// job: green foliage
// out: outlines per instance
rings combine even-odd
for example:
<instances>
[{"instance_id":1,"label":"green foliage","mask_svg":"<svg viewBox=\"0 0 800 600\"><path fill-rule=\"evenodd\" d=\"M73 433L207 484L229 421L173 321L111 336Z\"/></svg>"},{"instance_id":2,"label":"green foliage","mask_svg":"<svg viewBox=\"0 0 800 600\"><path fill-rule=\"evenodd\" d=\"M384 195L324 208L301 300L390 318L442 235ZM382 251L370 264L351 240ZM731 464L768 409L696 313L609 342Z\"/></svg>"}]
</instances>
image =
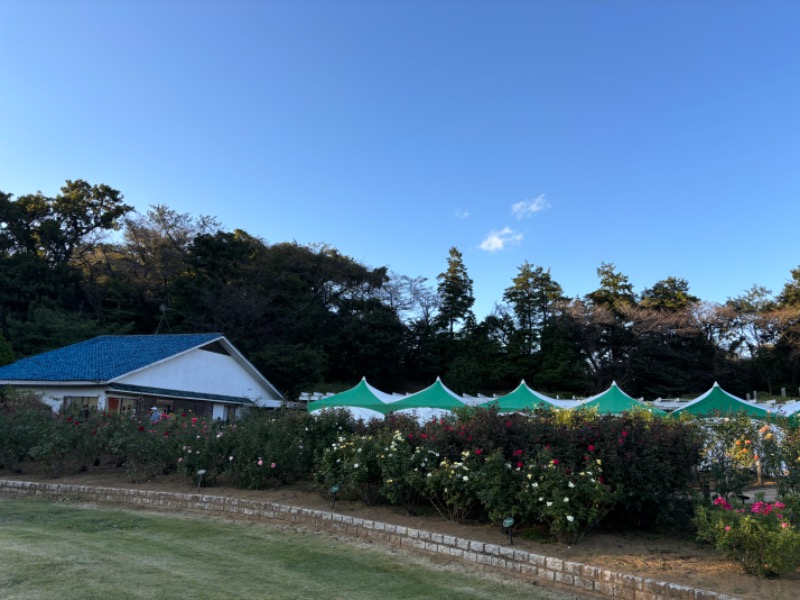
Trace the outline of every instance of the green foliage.
<instances>
[{"instance_id":1,"label":"green foliage","mask_svg":"<svg viewBox=\"0 0 800 600\"><path fill-rule=\"evenodd\" d=\"M501 450L496 450L487 457L477 475L477 496L490 522L497 523L508 517L514 518L516 527L536 521L538 516L538 512L529 510L529 505L521 500L520 495L526 485L521 468L512 466L511 460L507 459Z\"/></svg>"},{"instance_id":2,"label":"green foliage","mask_svg":"<svg viewBox=\"0 0 800 600\"><path fill-rule=\"evenodd\" d=\"M775 433L769 441L772 442L777 439L778 450L776 460L770 461L772 468L769 475L773 475L778 483L779 494L787 498L800 498L800 423L793 419L785 419L780 422L780 427L772 426L767 434Z\"/></svg>"},{"instance_id":3,"label":"green foliage","mask_svg":"<svg viewBox=\"0 0 800 600\"><path fill-rule=\"evenodd\" d=\"M325 493L334 486L338 487L341 497L358 499L368 505L378 500L383 481L380 458L382 451L389 443L388 437L370 435L360 436L356 435L346 436L342 435L323 454L316 470L316 479Z\"/></svg>"},{"instance_id":4,"label":"green foliage","mask_svg":"<svg viewBox=\"0 0 800 600\"><path fill-rule=\"evenodd\" d=\"M462 254L456 247L450 247L446 270L437 276L438 286L438 292L441 303L437 320L438 325L452 336L455 331L455 323L465 323L474 318L471 308L474 304L473 287L473 280L469 278Z\"/></svg>"},{"instance_id":5,"label":"green foliage","mask_svg":"<svg viewBox=\"0 0 800 600\"><path fill-rule=\"evenodd\" d=\"M6 365L13 363L16 360L11 344L6 340L1 331L0 332L0 367Z\"/></svg>"},{"instance_id":6,"label":"green foliage","mask_svg":"<svg viewBox=\"0 0 800 600\"><path fill-rule=\"evenodd\" d=\"M616 417L599 417L597 429L588 429L584 439L586 455L602 459L605 481L613 486L621 485L622 493L614 510L614 518L629 525L650 528L658 526L684 527L688 517L686 499L691 495L695 481L695 472L700 459L701 438L691 424L653 416L645 412L635 412Z\"/></svg>"},{"instance_id":7,"label":"green foliage","mask_svg":"<svg viewBox=\"0 0 800 600\"><path fill-rule=\"evenodd\" d=\"M31 304L26 313L18 318L12 317L8 319L10 335L20 355L28 356L44 352L106 334L124 334L130 331L129 327L110 328L102 326L98 321L68 310L60 308L51 302L36 302Z\"/></svg>"},{"instance_id":8,"label":"green foliage","mask_svg":"<svg viewBox=\"0 0 800 600\"><path fill-rule=\"evenodd\" d=\"M15 201L5 194L0 195L0 221L6 224L0 236L0 250L31 254L41 257L50 264L65 263L86 251L87 237L97 230L109 230L117 228L119 219L133 208L122 203L122 193L104 184L92 185L83 180L67 181L59 195L53 198L47 197L40 193L22 196Z\"/></svg>"},{"instance_id":9,"label":"green foliage","mask_svg":"<svg viewBox=\"0 0 800 600\"><path fill-rule=\"evenodd\" d=\"M748 574L764 577L775 577L794 573L800 564L800 533L792 522L788 507L782 502L769 503L757 502L750 507L735 508L719 497L712 507L702 504L697 506L695 516L698 540L711 544L727 558L738 562Z\"/></svg>"},{"instance_id":10,"label":"green foliage","mask_svg":"<svg viewBox=\"0 0 800 600\"><path fill-rule=\"evenodd\" d=\"M586 296L595 305L602 306L614 310L619 310L622 306L627 305L634 304L636 300L632 285L627 277L620 272L616 271L614 263L601 263L597 270L597 274L600 280L600 287Z\"/></svg>"},{"instance_id":11,"label":"green foliage","mask_svg":"<svg viewBox=\"0 0 800 600\"><path fill-rule=\"evenodd\" d=\"M601 459L588 459L579 471L573 470L551 456L550 451L544 451L525 467L525 475L520 493L520 499L525 512L548 524L553 535L562 543L574 544L580 542L612 509L622 493L622 487L618 484L613 488L605 483Z\"/></svg>"},{"instance_id":12,"label":"green foliage","mask_svg":"<svg viewBox=\"0 0 800 600\"><path fill-rule=\"evenodd\" d=\"M409 443L409 438L399 431L394 431L388 446L384 446L379 456L380 460L382 476L382 484L380 492L391 504L402 506L410 513L416 512L422 497L426 475L438 461L439 457L438 453L433 450Z\"/></svg>"},{"instance_id":13,"label":"green foliage","mask_svg":"<svg viewBox=\"0 0 800 600\"><path fill-rule=\"evenodd\" d=\"M481 469L478 477L479 487L478 495L491 522L498 522L507 517L513 517L517 526L524 524L543 523L549 526L551 532L560 542L573 544L577 543L609 513L621 495L621 485L614 489L603 483L601 459L590 459L576 472L544 450L531 457L525 457L523 450L515 450L508 459L498 450L489 456Z\"/></svg>"},{"instance_id":14,"label":"green foliage","mask_svg":"<svg viewBox=\"0 0 800 600\"><path fill-rule=\"evenodd\" d=\"M0 388L0 467L15 472L21 472L23 462L38 441L42 431L48 427L50 422L53 418L52 410L35 394L18 392L10 388Z\"/></svg>"},{"instance_id":15,"label":"green foliage","mask_svg":"<svg viewBox=\"0 0 800 600\"><path fill-rule=\"evenodd\" d=\"M513 285L505 289L503 299L511 305L516 319L516 327L512 341L517 351L523 355L530 355L540 346L543 329L547 326L555 310L554 304L563 298L563 290L559 284L552 279L549 269L533 265L526 261L519 268L518 274L512 281Z\"/></svg>"},{"instance_id":16,"label":"green foliage","mask_svg":"<svg viewBox=\"0 0 800 600\"><path fill-rule=\"evenodd\" d=\"M102 417L95 410L70 408L55 415L48 407L46 411L36 408L33 412L27 411L22 414L22 422L12 423L10 438L20 441L20 436L15 435L15 431L23 431L22 438L27 446L27 454L48 477L58 478L67 471L76 473L84 470L100 456L101 446L98 430Z\"/></svg>"},{"instance_id":17,"label":"green foliage","mask_svg":"<svg viewBox=\"0 0 800 600\"><path fill-rule=\"evenodd\" d=\"M310 477L316 461L322 456L324 450L336 437L350 434L355 426L345 411L328 411L316 417L307 413L287 410L273 411L250 410L241 421L234 422L224 429L223 435L225 455L221 457L225 471L237 486L249 489L260 489L271 483L284 483Z\"/></svg>"},{"instance_id":18,"label":"green foliage","mask_svg":"<svg viewBox=\"0 0 800 600\"><path fill-rule=\"evenodd\" d=\"M425 475L422 491L423 496L430 502L443 518L454 521L463 521L468 518L479 505L478 488L478 472L482 462L475 454L464 450L458 460L443 457L440 462L429 465L429 470ZM434 459L439 459L434 453Z\"/></svg>"},{"instance_id":19,"label":"green foliage","mask_svg":"<svg viewBox=\"0 0 800 600\"><path fill-rule=\"evenodd\" d=\"M128 476L132 482L140 482L148 480L159 474L169 471L175 465L176 453L168 439L170 435L170 420L166 418L153 425L147 416L131 418L123 415L112 415L102 430L104 446L108 453L119 458L118 462L125 467Z\"/></svg>"},{"instance_id":20,"label":"green foliage","mask_svg":"<svg viewBox=\"0 0 800 600\"><path fill-rule=\"evenodd\" d=\"M694 296L689 293L689 284L685 279L676 277L670 277L657 282L650 288L645 289L642 293L640 301L641 305L646 308L650 308L661 311L677 311L685 309L691 304L698 302L700 299Z\"/></svg>"},{"instance_id":21,"label":"green foliage","mask_svg":"<svg viewBox=\"0 0 800 600\"><path fill-rule=\"evenodd\" d=\"M170 414L170 434L165 441L173 448L174 455L177 456L177 470L193 482L198 482L199 478L198 471L204 471L201 479L203 484L212 485L224 470L229 456L229 435L227 435L226 428L221 422L195 416L191 412Z\"/></svg>"},{"instance_id":22,"label":"green foliage","mask_svg":"<svg viewBox=\"0 0 800 600\"><path fill-rule=\"evenodd\" d=\"M759 437L759 424L743 413L730 417L722 417L711 419L703 419L698 422L703 432L704 445L703 450L704 461L699 465L699 475L704 483L708 482L712 486L715 493L728 500L742 495L745 487L753 481L755 474L754 470L758 454L756 441Z\"/></svg>"}]
</instances>

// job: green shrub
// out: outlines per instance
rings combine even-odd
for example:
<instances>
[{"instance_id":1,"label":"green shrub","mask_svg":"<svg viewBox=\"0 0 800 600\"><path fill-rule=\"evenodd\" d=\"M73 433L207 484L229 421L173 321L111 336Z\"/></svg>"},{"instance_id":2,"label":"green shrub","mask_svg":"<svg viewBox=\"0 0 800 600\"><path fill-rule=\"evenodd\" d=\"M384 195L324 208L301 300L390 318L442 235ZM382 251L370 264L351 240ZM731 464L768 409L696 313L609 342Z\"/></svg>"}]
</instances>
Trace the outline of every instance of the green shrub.
<instances>
[{"instance_id":1,"label":"green shrub","mask_svg":"<svg viewBox=\"0 0 800 600\"><path fill-rule=\"evenodd\" d=\"M794 573L800 563L800 533L794 525L785 505L781 502L770 503L756 502L749 509L741 508L735 509L720 496L711 507L703 503L697 506L695 516L698 540L712 544L726 557L739 563L748 574L764 577L772 577Z\"/></svg>"},{"instance_id":2,"label":"green shrub","mask_svg":"<svg viewBox=\"0 0 800 600\"><path fill-rule=\"evenodd\" d=\"M16 472L21 472L24 459L29 457L30 451L39 441L42 433L47 428L54 417L53 412L50 407L34 394L26 393L19 393L9 388L0 388L0 469L4 468Z\"/></svg>"},{"instance_id":3,"label":"green shrub","mask_svg":"<svg viewBox=\"0 0 800 600\"><path fill-rule=\"evenodd\" d=\"M443 518L460 522L466 520L481 503L477 493L478 487L478 470L482 463L475 454L465 450L458 461L443 457L438 464L433 464L430 469L425 475L421 493L430 502Z\"/></svg>"},{"instance_id":4,"label":"green shrub","mask_svg":"<svg viewBox=\"0 0 800 600\"><path fill-rule=\"evenodd\" d=\"M380 492L391 504L403 506L410 514L416 512L423 495L426 476L433 466L438 463L439 455L433 450L410 443L408 438L399 431L395 431L392 435L391 439L379 454L382 478Z\"/></svg>"},{"instance_id":5,"label":"green shrub","mask_svg":"<svg viewBox=\"0 0 800 600\"><path fill-rule=\"evenodd\" d=\"M530 464L525 475L527 487L522 489L522 496L530 512L549 525L552 533L562 543L574 544L580 542L610 511L621 496L622 488L619 484L613 489L604 483L603 471L600 459L591 459L578 470L573 470L565 466L547 452L543 452Z\"/></svg>"},{"instance_id":6,"label":"green shrub","mask_svg":"<svg viewBox=\"0 0 800 600\"><path fill-rule=\"evenodd\" d=\"M175 469L177 454L171 441L174 430L172 418L165 418L157 423L151 423L147 415L141 416L98 414L98 418L94 423L97 447L95 451L98 456L103 455L108 456L118 466L124 467L131 482L140 482Z\"/></svg>"},{"instance_id":7,"label":"green shrub","mask_svg":"<svg viewBox=\"0 0 800 600\"><path fill-rule=\"evenodd\" d=\"M477 479L477 489L476 493L483 509L490 522L498 523L509 517L514 519L516 528L537 519L538 513L529 511L529 504L521 501L521 491L528 487L520 467L514 467L501 450L495 450L486 459L476 475Z\"/></svg>"},{"instance_id":8,"label":"green shrub","mask_svg":"<svg viewBox=\"0 0 800 600\"><path fill-rule=\"evenodd\" d=\"M782 427L778 444L779 464L777 469L779 494L783 496L800 496L800 426L796 420L788 419L781 422Z\"/></svg>"},{"instance_id":9,"label":"green shrub","mask_svg":"<svg viewBox=\"0 0 800 600\"><path fill-rule=\"evenodd\" d=\"M690 515L685 502L693 494L702 441L694 423L656 417L639 411L616 417L609 416L601 417L593 424L592 430L583 441L584 459L598 458L602 460L604 481L613 487L621 486L622 492L610 518L629 527L652 528L668 526L688 529Z\"/></svg>"},{"instance_id":10,"label":"green shrub","mask_svg":"<svg viewBox=\"0 0 800 600\"><path fill-rule=\"evenodd\" d=\"M361 435L352 435L348 437L341 436L326 450L318 464L316 479L325 492L336 485L342 498L359 499L368 505L376 502L380 495L383 480L381 471L380 456L389 442L384 436Z\"/></svg>"},{"instance_id":11,"label":"green shrub","mask_svg":"<svg viewBox=\"0 0 800 600\"><path fill-rule=\"evenodd\" d=\"M726 499L742 496L745 487L754 480L757 457L756 445L753 441L758 438L758 423L743 413L734 416L704 419L699 422L704 446L702 452L703 460L697 469L702 482L708 483L715 493Z\"/></svg>"},{"instance_id":12,"label":"green shrub","mask_svg":"<svg viewBox=\"0 0 800 600\"><path fill-rule=\"evenodd\" d=\"M197 417L190 412L170 415L169 422L169 434L165 440L171 447L178 471L191 481L211 485L224 470L228 456L228 443L231 436L227 434L225 424L220 421L215 421L202 417ZM202 479L198 474L202 469Z\"/></svg>"},{"instance_id":13,"label":"green shrub","mask_svg":"<svg viewBox=\"0 0 800 600\"><path fill-rule=\"evenodd\" d=\"M350 435L354 431L355 423L346 411L327 411L312 415L305 412L286 410L269 411L251 410L241 419L227 426L222 437L224 452L222 459L224 470L238 487L250 489L261 489L270 483L286 483L292 481L311 478L316 462L321 459L325 449L339 437Z\"/></svg>"}]
</instances>

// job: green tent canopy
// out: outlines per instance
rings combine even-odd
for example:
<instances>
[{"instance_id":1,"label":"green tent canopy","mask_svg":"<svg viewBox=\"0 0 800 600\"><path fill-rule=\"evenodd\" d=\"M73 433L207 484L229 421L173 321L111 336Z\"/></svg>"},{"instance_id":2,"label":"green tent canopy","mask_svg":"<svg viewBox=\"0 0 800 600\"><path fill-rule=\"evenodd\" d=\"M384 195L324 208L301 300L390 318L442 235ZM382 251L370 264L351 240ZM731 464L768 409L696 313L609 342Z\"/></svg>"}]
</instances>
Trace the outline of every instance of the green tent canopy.
<instances>
[{"instance_id":1,"label":"green tent canopy","mask_svg":"<svg viewBox=\"0 0 800 600\"><path fill-rule=\"evenodd\" d=\"M715 382L711 389L707 391L697 398L671 413L675 415L686 413L698 416L711 417L721 415L730 415L739 412L743 412L752 417L759 418L766 418L772 414L770 411L743 400L725 391Z\"/></svg>"},{"instance_id":2,"label":"green tent canopy","mask_svg":"<svg viewBox=\"0 0 800 600\"><path fill-rule=\"evenodd\" d=\"M542 394L531 389L523 379L517 388L511 392L498 398L492 399L481 405L484 407L497 407L500 412L513 412L530 411L540 408L548 408L553 409L558 407L552 401L552 399Z\"/></svg>"},{"instance_id":3,"label":"green tent canopy","mask_svg":"<svg viewBox=\"0 0 800 600\"><path fill-rule=\"evenodd\" d=\"M598 413L604 415L615 415L638 410L645 410L657 416L664 416L668 414L664 411L650 406L633 398L621 390L615 382L612 382L611 386L605 391L589 398L575 408L580 410L587 409L597 409Z\"/></svg>"},{"instance_id":4,"label":"green tent canopy","mask_svg":"<svg viewBox=\"0 0 800 600\"><path fill-rule=\"evenodd\" d=\"M384 415L387 411L387 403L391 402L391 396L378 390L367 383L366 378L362 378L358 384L350 389L326 398L309 403L307 411L312 412L324 409L337 408L360 409L371 411L380 414L375 416ZM351 412L357 413L362 416L368 415L360 410Z\"/></svg>"},{"instance_id":5,"label":"green tent canopy","mask_svg":"<svg viewBox=\"0 0 800 600\"><path fill-rule=\"evenodd\" d=\"M444 385L438 376L436 381L430 386L422 390L393 403L390 408L391 411L426 409L452 410L465 407L465 404L460 397Z\"/></svg>"}]
</instances>

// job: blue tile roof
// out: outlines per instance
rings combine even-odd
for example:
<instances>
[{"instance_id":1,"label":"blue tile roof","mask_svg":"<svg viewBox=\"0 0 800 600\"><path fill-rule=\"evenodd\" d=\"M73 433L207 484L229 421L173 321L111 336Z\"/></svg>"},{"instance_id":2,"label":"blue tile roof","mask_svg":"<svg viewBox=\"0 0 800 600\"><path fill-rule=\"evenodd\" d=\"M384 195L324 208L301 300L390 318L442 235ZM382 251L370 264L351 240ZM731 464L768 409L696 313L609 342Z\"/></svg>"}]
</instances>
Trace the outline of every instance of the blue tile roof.
<instances>
[{"instance_id":1,"label":"blue tile roof","mask_svg":"<svg viewBox=\"0 0 800 600\"><path fill-rule=\"evenodd\" d=\"M130 372L221 338L219 333L198 334L133 335L123 336L102 336L38 355L26 358L0 368L0 384L4 381L52 381L56 382L79 381L105 382Z\"/></svg>"}]
</instances>

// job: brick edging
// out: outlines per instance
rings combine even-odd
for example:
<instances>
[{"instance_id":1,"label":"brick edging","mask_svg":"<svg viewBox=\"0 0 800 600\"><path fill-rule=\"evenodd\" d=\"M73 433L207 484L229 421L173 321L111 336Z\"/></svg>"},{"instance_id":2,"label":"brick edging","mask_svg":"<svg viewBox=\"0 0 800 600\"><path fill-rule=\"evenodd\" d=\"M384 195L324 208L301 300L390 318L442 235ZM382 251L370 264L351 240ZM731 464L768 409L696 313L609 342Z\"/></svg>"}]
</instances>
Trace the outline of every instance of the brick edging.
<instances>
[{"instance_id":1,"label":"brick edging","mask_svg":"<svg viewBox=\"0 0 800 600\"><path fill-rule=\"evenodd\" d=\"M200 494L167 492L53 483L0 480L0 496L23 497L27 496L64 497L68 499L149 507L153 509L179 509L217 513L223 516L269 522L273 524L340 533L357 538L366 538L387 544L408 547L442 555L494 570L506 572L530 582L565 586L604 596L629 600L739 600L729 595L641 577L498 545L325 511L287 506L264 501Z\"/></svg>"}]
</instances>

